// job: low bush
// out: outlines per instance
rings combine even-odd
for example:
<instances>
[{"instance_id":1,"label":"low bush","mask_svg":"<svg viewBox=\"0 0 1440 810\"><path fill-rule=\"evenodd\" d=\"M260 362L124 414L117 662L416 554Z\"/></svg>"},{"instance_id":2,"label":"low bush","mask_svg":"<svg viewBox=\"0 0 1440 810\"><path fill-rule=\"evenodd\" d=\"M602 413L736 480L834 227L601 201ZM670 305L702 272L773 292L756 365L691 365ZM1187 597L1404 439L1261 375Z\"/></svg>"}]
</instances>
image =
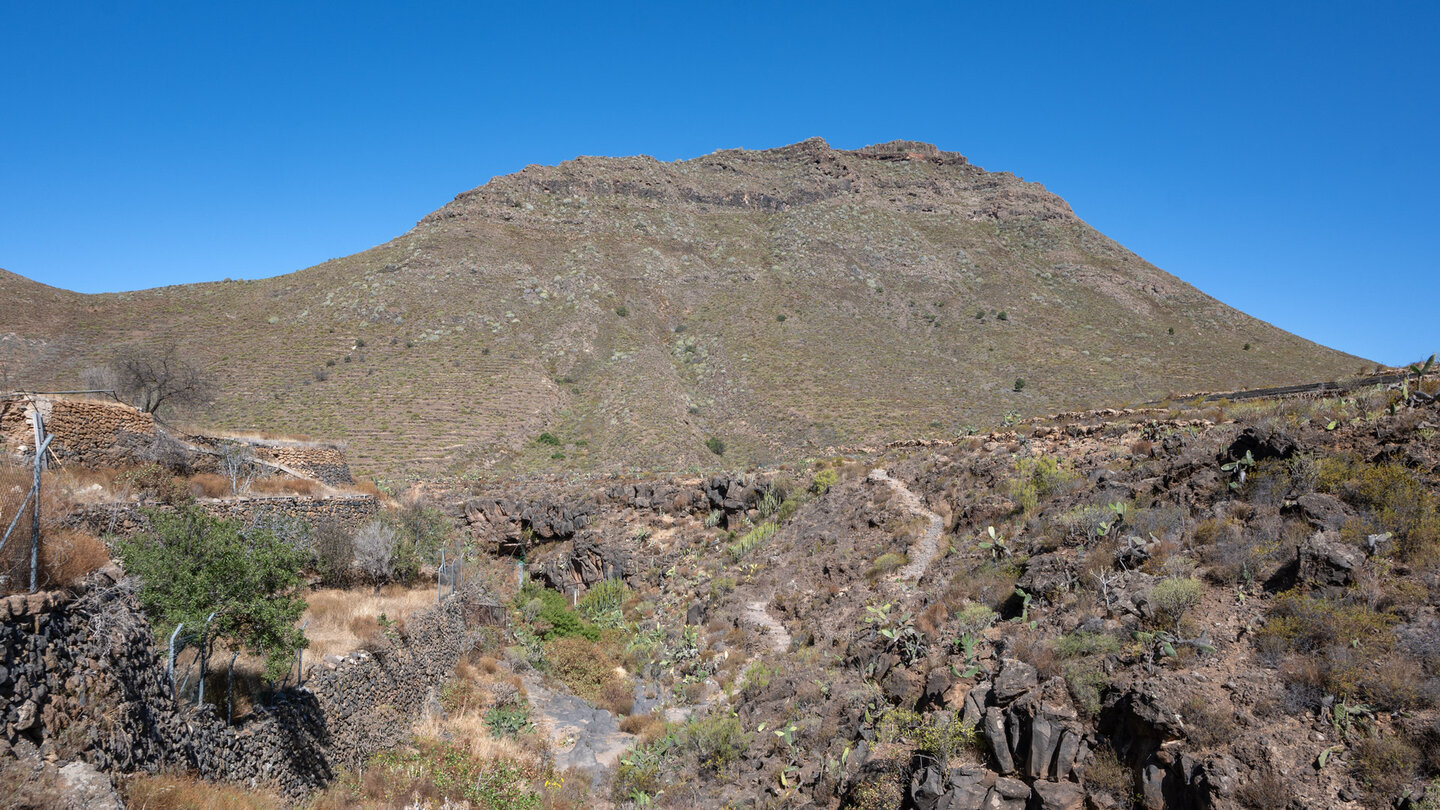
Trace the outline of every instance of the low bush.
<instances>
[{"instance_id":1,"label":"low bush","mask_svg":"<svg viewBox=\"0 0 1440 810\"><path fill-rule=\"evenodd\" d=\"M1352 457L1332 457L1320 458L1316 478L1316 490L1337 496L1361 511L1364 520L1343 532L1353 541L1362 542L1369 533L1393 532L1396 538L1394 553L1406 560L1431 559L1440 554L1440 497L1410 470L1401 465L1386 463L1374 464Z\"/></svg>"},{"instance_id":2,"label":"low bush","mask_svg":"<svg viewBox=\"0 0 1440 810\"><path fill-rule=\"evenodd\" d=\"M1399 793L1400 788L1415 775L1417 764L1421 761L1420 752L1402 736L1378 733L1362 740L1354 746L1351 758L1351 766L1356 777L1374 797L1388 800Z\"/></svg>"},{"instance_id":3,"label":"low bush","mask_svg":"<svg viewBox=\"0 0 1440 810\"><path fill-rule=\"evenodd\" d=\"M1054 640L1053 645L1056 654L1063 659L1071 659L1097 655L1118 653L1122 648L1121 642L1113 636L1105 633L1092 633L1078 630Z\"/></svg>"},{"instance_id":4,"label":"low bush","mask_svg":"<svg viewBox=\"0 0 1440 810\"><path fill-rule=\"evenodd\" d=\"M528 787L529 781L517 765L503 760L476 757L448 742L434 742L421 740L413 747L384 752L371 760L364 783L366 797L392 802L388 806L398 806L414 801L415 797L435 799L436 803L465 801L482 810L534 810L540 807L540 796Z\"/></svg>"},{"instance_id":5,"label":"low bush","mask_svg":"<svg viewBox=\"0 0 1440 810\"><path fill-rule=\"evenodd\" d=\"M1204 594L1204 586L1200 581L1192 578L1169 578L1156 584L1150 595L1150 600L1155 607L1157 618L1167 622L1177 629L1187 613L1201 602Z\"/></svg>"},{"instance_id":6,"label":"low bush","mask_svg":"<svg viewBox=\"0 0 1440 810\"><path fill-rule=\"evenodd\" d=\"M902 553L887 552L874 561L867 572L867 578L873 581L902 567L908 563L908 556Z\"/></svg>"},{"instance_id":7,"label":"low bush","mask_svg":"<svg viewBox=\"0 0 1440 810\"><path fill-rule=\"evenodd\" d=\"M733 714L718 713L686 722L681 735L685 745L694 752L701 766L713 772L725 770L737 762L748 746L749 738L737 716Z\"/></svg>"},{"instance_id":8,"label":"low bush","mask_svg":"<svg viewBox=\"0 0 1440 810\"><path fill-rule=\"evenodd\" d=\"M839 481L839 473L834 468L828 468L819 471L813 476L810 489L817 494L823 494L831 487Z\"/></svg>"}]
</instances>

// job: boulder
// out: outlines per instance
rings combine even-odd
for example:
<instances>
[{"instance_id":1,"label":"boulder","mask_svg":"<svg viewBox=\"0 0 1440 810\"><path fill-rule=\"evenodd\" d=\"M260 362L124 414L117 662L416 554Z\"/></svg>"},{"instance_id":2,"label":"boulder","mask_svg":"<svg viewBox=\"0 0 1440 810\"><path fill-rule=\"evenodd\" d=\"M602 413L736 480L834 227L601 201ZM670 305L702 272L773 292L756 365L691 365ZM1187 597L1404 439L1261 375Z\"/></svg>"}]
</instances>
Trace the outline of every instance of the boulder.
<instances>
[{"instance_id":1,"label":"boulder","mask_svg":"<svg viewBox=\"0 0 1440 810\"><path fill-rule=\"evenodd\" d=\"M1003 710L997 706L990 706L984 716L983 731L990 749L995 759L998 771L1002 774L1007 774L1014 771L1015 767L1005 729L1005 716Z\"/></svg>"},{"instance_id":2,"label":"boulder","mask_svg":"<svg viewBox=\"0 0 1440 810\"><path fill-rule=\"evenodd\" d=\"M917 810L937 810L938 804L945 791L946 776L937 765L929 765L916 771L912 777L909 792L912 806Z\"/></svg>"},{"instance_id":3,"label":"boulder","mask_svg":"<svg viewBox=\"0 0 1440 810\"><path fill-rule=\"evenodd\" d=\"M1013 700L1037 685L1038 681L1035 667L1015 659L1003 659L999 673L993 681L991 693L995 700L1003 704Z\"/></svg>"},{"instance_id":4,"label":"boulder","mask_svg":"<svg viewBox=\"0 0 1440 810\"><path fill-rule=\"evenodd\" d=\"M1342 501L1331 495L1319 493L1309 493L1298 498L1293 509L1315 528L1324 530L1339 531L1351 514L1351 510Z\"/></svg>"},{"instance_id":5,"label":"boulder","mask_svg":"<svg viewBox=\"0 0 1440 810\"><path fill-rule=\"evenodd\" d=\"M1257 462L1269 459L1289 459L1300 449L1298 443L1285 432L1256 426L1245 428L1225 452L1226 461L1234 461L1244 458L1247 453Z\"/></svg>"},{"instance_id":6,"label":"boulder","mask_svg":"<svg viewBox=\"0 0 1440 810\"><path fill-rule=\"evenodd\" d=\"M1363 564L1363 554L1357 549L1341 541L1335 533L1322 531L1313 535L1301 545L1297 552L1299 581L1313 587L1338 588L1346 586L1354 582L1356 574Z\"/></svg>"},{"instance_id":7,"label":"boulder","mask_svg":"<svg viewBox=\"0 0 1440 810\"><path fill-rule=\"evenodd\" d=\"M1066 781L1057 782L1037 781L1033 785L1033 791L1038 802L1033 805L1037 810L1083 810L1085 803L1085 791L1077 784Z\"/></svg>"},{"instance_id":8,"label":"boulder","mask_svg":"<svg viewBox=\"0 0 1440 810\"><path fill-rule=\"evenodd\" d=\"M113 785L109 776L98 771L94 766L82 761L74 761L59 769L59 781L64 794L55 805L66 810L124 810L125 806Z\"/></svg>"},{"instance_id":9,"label":"boulder","mask_svg":"<svg viewBox=\"0 0 1440 810\"><path fill-rule=\"evenodd\" d=\"M994 782L994 774L979 766L962 766L949 769L947 782L949 789L941 798L937 806L937 810L979 810Z\"/></svg>"}]
</instances>

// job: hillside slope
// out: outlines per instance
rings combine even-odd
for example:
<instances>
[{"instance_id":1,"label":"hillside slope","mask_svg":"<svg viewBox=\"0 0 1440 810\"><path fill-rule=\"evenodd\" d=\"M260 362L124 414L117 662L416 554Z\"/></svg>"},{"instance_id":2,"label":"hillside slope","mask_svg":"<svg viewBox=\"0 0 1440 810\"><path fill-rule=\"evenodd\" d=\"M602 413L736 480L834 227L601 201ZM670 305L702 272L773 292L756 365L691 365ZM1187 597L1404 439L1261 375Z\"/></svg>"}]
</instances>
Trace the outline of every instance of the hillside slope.
<instances>
[{"instance_id":1,"label":"hillside slope","mask_svg":"<svg viewBox=\"0 0 1440 810\"><path fill-rule=\"evenodd\" d=\"M770 151L729 150L670 164L647 158L579 158L556 167L530 167L463 194L387 244L291 274L257 281L227 281L104 295L69 294L0 271L0 358L11 386L69 387L117 343L174 339L222 376L226 391L205 419L233 428L284 429L347 440L357 468L376 474L626 467L677 469L714 462L704 444L712 436L726 442L726 463L737 464L993 424L1006 412L1034 413L1148 399L1176 391L1282 384L1355 373L1365 361L1311 343L1231 309L1130 253L1078 219L1063 200L1008 173L987 173L956 154L908 141L843 152L815 139ZM548 430L562 446L534 442Z\"/></svg>"}]
</instances>

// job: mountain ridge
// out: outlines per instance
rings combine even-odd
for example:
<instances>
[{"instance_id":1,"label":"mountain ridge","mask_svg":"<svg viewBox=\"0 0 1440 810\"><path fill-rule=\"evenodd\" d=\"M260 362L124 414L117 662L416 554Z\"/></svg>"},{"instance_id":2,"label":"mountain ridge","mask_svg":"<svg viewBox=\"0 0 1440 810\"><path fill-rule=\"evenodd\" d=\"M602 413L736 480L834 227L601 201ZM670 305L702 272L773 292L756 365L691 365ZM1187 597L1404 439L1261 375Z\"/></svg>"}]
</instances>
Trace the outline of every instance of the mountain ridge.
<instances>
[{"instance_id":1,"label":"mountain ridge","mask_svg":"<svg viewBox=\"0 0 1440 810\"><path fill-rule=\"evenodd\" d=\"M348 440L359 469L386 476L744 465L915 436L948 435L998 422L1006 412L1034 413L1152 399L1172 391L1278 385L1350 374L1366 361L1307 342L1234 310L1140 258L1091 227L1043 185L975 166L959 154L911 140L841 151L814 139L770 150L723 150L687 160L585 157L496 177L421 218L410 231L373 248L281 276L85 296L0 274L0 295L10 304L0 330L0 357L12 379L34 387L72 382L118 343L174 340L226 379L226 393L203 418L225 427L302 432ZM722 460L705 448L711 437L729 446Z\"/></svg>"}]
</instances>

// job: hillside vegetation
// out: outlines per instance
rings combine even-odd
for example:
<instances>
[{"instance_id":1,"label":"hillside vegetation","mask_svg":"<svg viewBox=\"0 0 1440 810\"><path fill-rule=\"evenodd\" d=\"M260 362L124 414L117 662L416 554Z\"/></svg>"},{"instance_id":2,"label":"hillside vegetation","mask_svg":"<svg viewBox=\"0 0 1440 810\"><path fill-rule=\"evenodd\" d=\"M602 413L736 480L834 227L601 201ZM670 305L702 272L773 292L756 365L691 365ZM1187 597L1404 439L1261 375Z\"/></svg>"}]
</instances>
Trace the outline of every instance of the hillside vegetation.
<instances>
[{"instance_id":1,"label":"hillside vegetation","mask_svg":"<svg viewBox=\"0 0 1440 810\"><path fill-rule=\"evenodd\" d=\"M1365 368L1364 361L1305 341L1225 306L1144 261L1079 220L1063 200L1008 173L991 173L927 144L898 142L856 151L835 150L816 139L766 151L729 150L670 164L647 158L579 158L554 167L530 167L465 193L389 243L288 275L98 295L70 294L0 271L0 358L7 387L73 388L83 370L103 362L117 345L171 341L223 379L223 392L204 420L232 428L287 431L346 440L358 471L387 477L494 469L521 472L743 465L917 436L943 437L995 424L1007 413L1033 414L1161 397L1173 392L1234 389L1339 377Z\"/></svg>"}]
</instances>

